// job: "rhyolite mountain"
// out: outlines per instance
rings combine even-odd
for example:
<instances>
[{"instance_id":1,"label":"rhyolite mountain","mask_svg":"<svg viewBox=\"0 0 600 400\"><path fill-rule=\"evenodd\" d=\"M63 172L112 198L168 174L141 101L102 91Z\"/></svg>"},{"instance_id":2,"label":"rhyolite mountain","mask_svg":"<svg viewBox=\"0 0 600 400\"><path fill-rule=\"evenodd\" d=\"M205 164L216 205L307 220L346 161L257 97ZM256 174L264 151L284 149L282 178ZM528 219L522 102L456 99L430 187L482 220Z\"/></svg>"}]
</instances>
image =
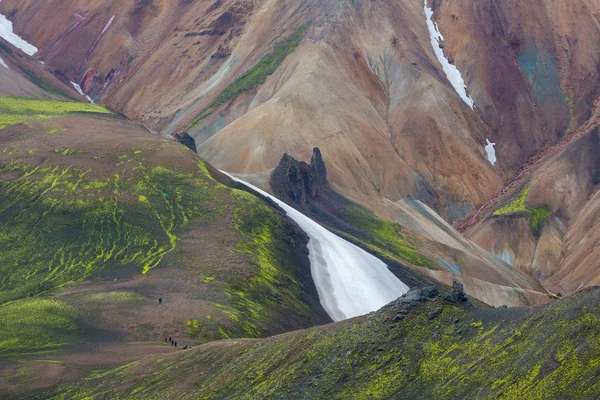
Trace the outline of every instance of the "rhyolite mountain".
<instances>
[{"instance_id":1,"label":"rhyolite mountain","mask_svg":"<svg viewBox=\"0 0 600 400\"><path fill-rule=\"evenodd\" d=\"M501 194L526 165L536 164L538 155L580 132L584 137L594 127L600 60L599 3L591 0L554 0L542 3L483 1L362 1L312 0L294 3L269 1L187 1L174 4L162 0L109 2L5 0L0 3L0 11L14 23L15 31L40 48L36 57L81 87L91 98L163 135L188 134L194 139L199 155L220 169L243 176L248 181L270 192L269 177L285 152L298 160L309 160L313 147L319 147L327 163L329 184L339 194L384 219L413 228L421 236L461 252L476 252L479 258L489 258L479 246L506 263L496 269L526 273L552 291L571 291L592 283L576 274L567 279L574 265L555 277L554 272L574 249L568 238L584 235L585 227L575 222L574 214L596 186L592 181L577 198L567 197L563 210L540 196L530 208L552 206L553 215L568 215L560 227L551 222L533 230L559 230L550 234L525 230L509 239L519 244L507 245L502 228L470 232L474 224L468 223L476 212L481 223L480 207ZM456 260L440 257L433 262L448 274L456 274ZM487 276L483 282L529 290L531 285L509 284ZM472 274L463 273L466 289L474 295L477 284L467 281ZM477 244L454 232L446 223L458 228ZM583 232L568 234L566 228L572 224ZM496 295L495 305L508 301ZM561 279L574 280L563 288ZM599 265L584 267L596 272ZM441 64L439 48L447 65ZM592 265L597 257L586 258Z\"/></svg>"},{"instance_id":2,"label":"rhyolite mountain","mask_svg":"<svg viewBox=\"0 0 600 400\"><path fill-rule=\"evenodd\" d=\"M594 0L506 1L407 1L311 0L290 3L267 0L186 0L66 1L5 0L0 3L2 33L10 20L16 33L39 49L33 58L0 37L0 398L535 398L598 398L598 309L600 270L598 219L600 215L600 149L598 109L600 58L600 3ZM290 206L377 258L391 278L416 288L371 315L332 323L315 283L314 233L302 228L286 208ZM183 353L160 341L168 334L195 348ZM277 197L280 201L229 178L222 169Z\"/></svg>"},{"instance_id":3,"label":"rhyolite mountain","mask_svg":"<svg viewBox=\"0 0 600 400\"><path fill-rule=\"evenodd\" d=\"M330 181L340 193L378 212L384 199L395 202L409 196L428 204L447 220L454 223L489 199L525 161L583 124L591 114L599 86L598 77L600 33L597 2L590 0L556 0L540 3L517 1L435 1L429 4L444 39L442 46L447 57L460 71L476 107L472 110L450 85L433 50L423 0L396 1L312 0L299 2L207 0L172 2L163 0L114 2L5 0L0 3L0 12L13 20L16 31L39 48L38 57L79 85L92 97L157 132L172 133L186 131L196 139L200 155L219 168L233 173L262 174L275 167L284 152L300 159L308 159L315 145L329 156ZM497 165L489 164L484 148L487 138L496 143Z\"/></svg>"}]
</instances>

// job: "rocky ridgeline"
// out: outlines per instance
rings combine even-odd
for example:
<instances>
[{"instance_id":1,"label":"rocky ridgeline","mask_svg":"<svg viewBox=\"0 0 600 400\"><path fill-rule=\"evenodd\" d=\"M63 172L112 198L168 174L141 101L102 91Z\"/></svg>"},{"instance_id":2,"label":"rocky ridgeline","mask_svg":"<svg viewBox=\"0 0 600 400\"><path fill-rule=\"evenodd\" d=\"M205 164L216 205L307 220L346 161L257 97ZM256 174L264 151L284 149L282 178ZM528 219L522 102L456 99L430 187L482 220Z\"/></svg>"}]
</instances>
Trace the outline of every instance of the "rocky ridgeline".
<instances>
[{"instance_id":1,"label":"rocky ridgeline","mask_svg":"<svg viewBox=\"0 0 600 400\"><path fill-rule=\"evenodd\" d=\"M442 296L437 287L433 286L418 288L414 288L410 290L395 301L386 307L398 311L397 315L391 319L393 323L398 323L404 319L411 309L422 303L430 301L435 302L442 301L468 307L472 307L472 303L465 294L463 285L454 280L451 293L447 293ZM442 308L438 307L427 314L429 319L433 319L442 313Z\"/></svg>"}]
</instances>

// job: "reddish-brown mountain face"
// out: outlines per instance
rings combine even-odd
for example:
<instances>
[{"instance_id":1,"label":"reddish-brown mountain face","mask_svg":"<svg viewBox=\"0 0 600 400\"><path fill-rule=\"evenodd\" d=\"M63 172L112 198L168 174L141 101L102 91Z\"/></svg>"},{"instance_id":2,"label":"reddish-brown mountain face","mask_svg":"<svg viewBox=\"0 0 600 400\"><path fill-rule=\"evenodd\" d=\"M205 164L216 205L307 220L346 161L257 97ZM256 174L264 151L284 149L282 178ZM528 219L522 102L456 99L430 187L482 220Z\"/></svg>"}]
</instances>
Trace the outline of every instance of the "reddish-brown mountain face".
<instances>
[{"instance_id":1,"label":"reddish-brown mountain face","mask_svg":"<svg viewBox=\"0 0 600 400\"><path fill-rule=\"evenodd\" d=\"M588 230L596 191L594 151L582 158L591 145L599 87L600 49L600 2L593 0L530 2L523 1L411 0L405 2L309 0L300 2L205 0L178 1L146 0L113 2L5 0L0 3L0 12L14 22L15 31L40 48L36 57L77 84L94 99L164 135L186 132L195 139L198 154L219 168L237 174L269 191L268 177L285 152L298 159L309 159L313 147L319 147L327 164L329 183L339 194L389 220L407 226L429 244L424 251L446 257L455 250L463 254L469 278L505 285L485 268L507 268L518 275L509 283L528 290L533 287L520 274L530 275L552 290L569 292L594 282L597 269L581 243ZM492 215L520 195L526 186L524 212ZM506 262L494 258L460 235L447 222L461 229L469 238ZM552 216L532 216L546 205L551 208ZM444 266L448 275L441 280L450 282L454 272ZM539 217L544 222L533 229L531 221Z\"/></svg>"},{"instance_id":2,"label":"reddish-brown mountain face","mask_svg":"<svg viewBox=\"0 0 600 400\"><path fill-rule=\"evenodd\" d=\"M158 132L189 131L198 143L199 153L220 168L246 174L263 173L275 167L284 151L303 159L309 157L312 147L318 145L330 160L330 182L344 194L379 212L381 199L396 201L408 196L423 200L451 222L456 222L493 195L526 160L587 120L598 89L598 3L589 1L531 3L512 1L436 1L429 5L444 40L441 46L450 63L458 68L476 107L473 111L456 93L434 53L422 1L394 2L307 1L294 3L267 1L181 1L175 5L165 1L82 2L4 0L0 10L15 22L16 30L40 47L39 57L81 85L86 93ZM495 144L497 163L492 167L484 150L487 138Z\"/></svg>"}]
</instances>

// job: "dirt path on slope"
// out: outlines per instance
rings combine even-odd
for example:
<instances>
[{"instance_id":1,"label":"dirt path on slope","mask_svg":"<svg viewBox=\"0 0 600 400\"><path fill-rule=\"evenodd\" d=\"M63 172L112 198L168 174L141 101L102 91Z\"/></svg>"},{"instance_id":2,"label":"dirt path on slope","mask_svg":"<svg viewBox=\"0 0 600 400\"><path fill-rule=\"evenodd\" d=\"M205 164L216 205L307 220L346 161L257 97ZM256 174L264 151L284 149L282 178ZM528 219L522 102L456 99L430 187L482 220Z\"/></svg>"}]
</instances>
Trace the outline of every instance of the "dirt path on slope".
<instances>
[{"instance_id":1,"label":"dirt path on slope","mask_svg":"<svg viewBox=\"0 0 600 400\"><path fill-rule=\"evenodd\" d=\"M549 147L537 154L526 162L517 172L502 190L463 220L458 227L458 231L463 234L470 230L480 222L488 217L492 212L518 189L525 179L543 163L566 148L570 144L574 141L584 136L594 128L598 126L600 122L600 98L595 101L592 115L585 123L572 133L562 139L554 145Z\"/></svg>"}]
</instances>

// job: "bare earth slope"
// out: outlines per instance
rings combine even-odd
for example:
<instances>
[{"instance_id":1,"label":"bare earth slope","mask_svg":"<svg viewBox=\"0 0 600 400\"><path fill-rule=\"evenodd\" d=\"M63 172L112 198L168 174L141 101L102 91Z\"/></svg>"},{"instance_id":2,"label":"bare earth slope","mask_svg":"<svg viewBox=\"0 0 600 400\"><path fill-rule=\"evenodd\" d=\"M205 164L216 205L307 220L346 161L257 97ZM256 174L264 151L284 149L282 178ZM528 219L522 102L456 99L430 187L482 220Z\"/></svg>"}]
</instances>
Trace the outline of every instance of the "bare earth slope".
<instances>
[{"instance_id":1,"label":"bare earth slope","mask_svg":"<svg viewBox=\"0 0 600 400\"><path fill-rule=\"evenodd\" d=\"M453 223L493 195L505 178L528 158L586 120L597 92L598 40L597 3L580 0L566 3L558 0L544 3L435 1L431 6L444 38L444 52L462 73L475 106L474 112L461 100L446 78L432 48L422 2L362 2L313 0L293 3L265 1L184 2L173 8L167 1L135 2L48 2L5 0L0 5L0 11L14 20L17 31L40 48L39 57L81 85L87 93L157 131L172 132L188 130L197 138L200 153L219 168L240 173L264 172L275 167L283 152L305 160L315 145L331 156L331 182L339 192L379 213L381 197L395 201L409 195L428 204ZM492 167L483 150L487 138L496 143L498 163ZM300 43L292 40L300 32Z\"/></svg>"}]
</instances>

